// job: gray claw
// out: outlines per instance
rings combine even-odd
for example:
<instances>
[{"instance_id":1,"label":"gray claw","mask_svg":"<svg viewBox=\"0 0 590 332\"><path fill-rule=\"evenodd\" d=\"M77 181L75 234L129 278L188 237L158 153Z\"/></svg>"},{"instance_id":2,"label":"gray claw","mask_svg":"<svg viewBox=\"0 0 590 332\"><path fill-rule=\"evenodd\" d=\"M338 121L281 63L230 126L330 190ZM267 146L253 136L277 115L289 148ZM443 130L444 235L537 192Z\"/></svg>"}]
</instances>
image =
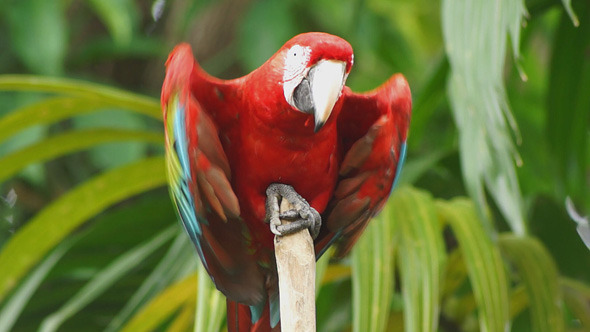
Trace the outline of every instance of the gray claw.
<instances>
[{"instance_id":1,"label":"gray claw","mask_svg":"<svg viewBox=\"0 0 590 332\"><path fill-rule=\"evenodd\" d=\"M283 184L271 184L266 191L267 196L266 207L266 216L265 221L270 223L271 232L276 235L284 235L291 234L303 229L309 229L311 235L314 240L319 234L321 223L321 215L304 199L296 192L292 186ZM287 199L295 208L291 210L280 213L279 207L280 199ZM282 225L280 219L290 220L292 222Z\"/></svg>"}]
</instances>

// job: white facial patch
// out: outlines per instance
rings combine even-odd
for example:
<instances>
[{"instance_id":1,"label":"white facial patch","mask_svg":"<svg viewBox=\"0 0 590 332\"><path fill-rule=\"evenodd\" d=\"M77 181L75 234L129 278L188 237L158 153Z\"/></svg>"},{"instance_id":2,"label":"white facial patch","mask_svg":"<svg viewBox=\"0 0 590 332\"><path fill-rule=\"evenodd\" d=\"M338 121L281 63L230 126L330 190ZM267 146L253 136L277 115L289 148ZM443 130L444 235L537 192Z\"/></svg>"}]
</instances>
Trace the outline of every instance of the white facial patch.
<instances>
[{"instance_id":1,"label":"white facial patch","mask_svg":"<svg viewBox=\"0 0 590 332\"><path fill-rule=\"evenodd\" d=\"M306 74L307 67L311 54L311 47L304 47L300 45L294 45L286 52L284 63L283 83L284 97L290 105L293 105L293 90L299 85Z\"/></svg>"},{"instance_id":2,"label":"white facial patch","mask_svg":"<svg viewBox=\"0 0 590 332\"><path fill-rule=\"evenodd\" d=\"M306 67L309 61L311 54L311 48L298 45L293 45L288 51L285 57L284 65L285 64L284 70L283 81L287 81L291 80L297 76L302 74Z\"/></svg>"}]
</instances>

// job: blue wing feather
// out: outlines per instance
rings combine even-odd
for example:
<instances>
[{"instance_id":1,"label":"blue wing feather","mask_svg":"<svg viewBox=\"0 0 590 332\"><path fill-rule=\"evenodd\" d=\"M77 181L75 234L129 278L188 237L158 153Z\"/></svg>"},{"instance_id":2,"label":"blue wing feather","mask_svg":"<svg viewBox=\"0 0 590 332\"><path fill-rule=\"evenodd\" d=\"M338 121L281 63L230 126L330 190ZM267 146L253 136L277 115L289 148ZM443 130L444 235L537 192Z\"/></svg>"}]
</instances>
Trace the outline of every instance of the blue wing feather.
<instances>
[{"instance_id":1,"label":"blue wing feather","mask_svg":"<svg viewBox=\"0 0 590 332\"><path fill-rule=\"evenodd\" d=\"M195 201L191 193L189 185L193 180L190 168L188 150L188 137L186 131L186 107L180 102L178 98L174 98L172 105L168 109L173 125L171 132L173 133L173 142L169 142L168 154L169 176L171 185L170 188L181 220L184 227L194 244L201 259L206 266L201 244L202 230L199 223L207 221L203 218L199 218L196 213Z\"/></svg>"},{"instance_id":2,"label":"blue wing feather","mask_svg":"<svg viewBox=\"0 0 590 332\"><path fill-rule=\"evenodd\" d=\"M407 145L405 141L401 144L401 147L400 154L396 168L395 176L393 184L391 190L392 192L395 187L398 184L402 169L405 162L407 149Z\"/></svg>"}]
</instances>

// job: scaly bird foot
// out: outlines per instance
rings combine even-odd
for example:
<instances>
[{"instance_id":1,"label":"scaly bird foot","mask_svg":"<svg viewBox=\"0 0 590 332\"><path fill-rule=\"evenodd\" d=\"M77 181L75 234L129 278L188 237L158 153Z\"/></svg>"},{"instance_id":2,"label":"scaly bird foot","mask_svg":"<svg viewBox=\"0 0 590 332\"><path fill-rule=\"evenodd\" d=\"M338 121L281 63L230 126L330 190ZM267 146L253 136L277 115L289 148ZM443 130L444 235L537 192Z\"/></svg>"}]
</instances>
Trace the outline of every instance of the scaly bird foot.
<instances>
[{"instance_id":1,"label":"scaly bird foot","mask_svg":"<svg viewBox=\"0 0 590 332\"><path fill-rule=\"evenodd\" d=\"M274 183L269 186L266 191L267 198L266 203L266 216L265 221L270 224L270 228L273 233L280 236L294 233L303 229L309 229L311 235L314 240L319 234L321 223L321 216L314 208L310 206L308 202L297 193L291 185L279 184ZM280 213L280 201L285 198L293 207L293 209ZM280 219L289 220L290 223L282 224Z\"/></svg>"}]
</instances>

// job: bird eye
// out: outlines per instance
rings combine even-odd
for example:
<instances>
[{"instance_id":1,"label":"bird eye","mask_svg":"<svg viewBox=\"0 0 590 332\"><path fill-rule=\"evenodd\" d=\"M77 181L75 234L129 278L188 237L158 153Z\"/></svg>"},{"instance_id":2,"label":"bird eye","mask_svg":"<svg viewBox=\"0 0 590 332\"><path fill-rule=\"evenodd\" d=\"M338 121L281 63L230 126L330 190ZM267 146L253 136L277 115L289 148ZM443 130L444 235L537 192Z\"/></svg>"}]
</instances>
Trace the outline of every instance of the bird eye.
<instances>
[{"instance_id":1,"label":"bird eye","mask_svg":"<svg viewBox=\"0 0 590 332\"><path fill-rule=\"evenodd\" d=\"M295 45L290 49L289 53L292 58L295 58L303 56L305 54L304 49L303 47L299 45Z\"/></svg>"}]
</instances>

